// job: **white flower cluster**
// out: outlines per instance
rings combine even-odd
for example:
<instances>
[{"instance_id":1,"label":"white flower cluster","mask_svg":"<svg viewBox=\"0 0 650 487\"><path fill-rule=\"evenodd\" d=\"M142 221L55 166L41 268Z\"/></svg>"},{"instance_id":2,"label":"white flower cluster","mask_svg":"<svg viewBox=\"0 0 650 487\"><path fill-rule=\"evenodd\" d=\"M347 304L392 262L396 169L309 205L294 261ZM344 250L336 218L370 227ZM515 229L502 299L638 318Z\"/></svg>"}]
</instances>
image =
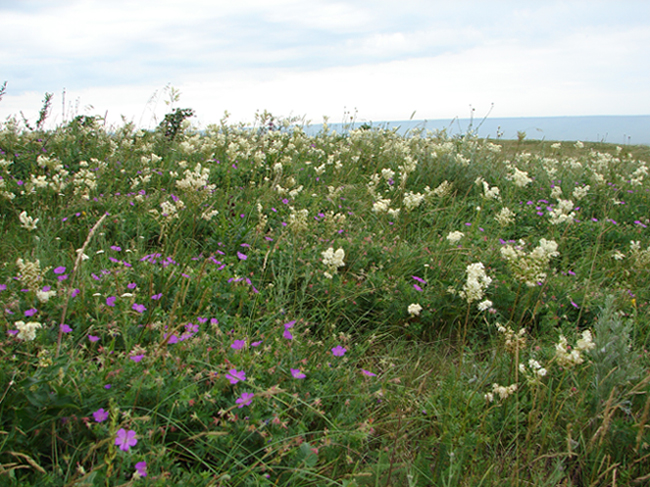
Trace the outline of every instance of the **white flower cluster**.
<instances>
[{"instance_id":1,"label":"white flower cluster","mask_svg":"<svg viewBox=\"0 0 650 487\"><path fill-rule=\"evenodd\" d=\"M15 198L15 194L4 189L6 186L5 180L0 175L0 197L1 197L8 200L12 200ZM1 163L4 160L0 160Z\"/></svg>"},{"instance_id":2,"label":"white flower cluster","mask_svg":"<svg viewBox=\"0 0 650 487\"><path fill-rule=\"evenodd\" d=\"M497 329L504 337L504 344L507 351L514 354L517 350L521 350L525 348L526 344L526 338L525 336L526 332L525 328L521 328L518 333L515 333L510 326L505 327L498 323L496 325Z\"/></svg>"},{"instance_id":3,"label":"white flower cluster","mask_svg":"<svg viewBox=\"0 0 650 487\"><path fill-rule=\"evenodd\" d=\"M308 209L303 209L296 211L294 207L290 207L291 213L289 217L288 227L297 233L307 229L308 227L308 220L307 220L309 213Z\"/></svg>"},{"instance_id":4,"label":"white flower cluster","mask_svg":"<svg viewBox=\"0 0 650 487\"><path fill-rule=\"evenodd\" d=\"M42 324L38 322L31 322L25 323L22 321L16 321L14 324L19 332L17 338L22 340L31 341L35 339L36 330L42 328Z\"/></svg>"},{"instance_id":5,"label":"white flower cluster","mask_svg":"<svg viewBox=\"0 0 650 487\"><path fill-rule=\"evenodd\" d=\"M19 215L19 219L21 223L21 227L22 227L30 231L36 230L37 228L37 224L39 220L38 218L34 219L28 215L26 211L24 211Z\"/></svg>"},{"instance_id":6,"label":"white flower cluster","mask_svg":"<svg viewBox=\"0 0 650 487\"><path fill-rule=\"evenodd\" d=\"M418 193L407 192L404 196L404 205L407 211L410 211L419 206L425 199L425 195Z\"/></svg>"},{"instance_id":7,"label":"white flower cluster","mask_svg":"<svg viewBox=\"0 0 650 487\"><path fill-rule=\"evenodd\" d=\"M161 215L166 221L170 221L178 217L178 211L186 207L183 201L176 197L173 202L168 201L164 201L160 204L161 208L160 212L154 209L149 211L157 218Z\"/></svg>"},{"instance_id":8,"label":"white flower cluster","mask_svg":"<svg viewBox=\"0 0 650 487\"><path fill-rule=\"evenodd\" d=\"M488 183L486 181L482 181L484 196L486 199L490 199L499 200L500 198L500 192L498 187L496 186L490 187Z\"/></svg>"},{"instance_id":9,"label":"white flower cluster","mask_svg":"<svg viewBox=\"0 0 650 487\"><path fill-rule=\"evenodd\" d=\"M340 248L338 250L334 251L333 247L329 247L326 251L322 252L323 260L323 264L328 267L328 271L324 272L325 277L331 279L334 273L336 273L338 268L345 265L344 261L345 255L344 249Z\"/></svg>"},{"instance_id":10,"label":"white flower cluster","mask_svg":"<svg viewBox=\"0 0 650 487\"><path fill-rule=\"evenodd\" d=\"M514 181L514 184L518 187L524 187L532 182L532 179L528 175L527 171L522 171L515 167L514 172L509 179Z\"/></svg>"},{"instance_id":11,"label":"white flower cluster","mask_svg":"<svg viewBox=\"0 0 650 487\"><path fill-rule=\"evenodd\" d=\"M189 193L193 199L200 200L201 198L199 194L203 197L207 196L212 191L216 188L216 185L212 185L208 183L210 172L209 168L205 167L205 168L199 163L197 163L193 171L189 169L184 170L184 177L182 180L176 181L176 186L180 189Z\"/></svg>"},{"instance_id":12,"label":"white flower cluster","mask_svg":"<svg viewBox=\"0 0 650 487\"><path fill-rule=\"evenodd\" d=\"M418 304L414 303L413 303L409 305L407 309L408 313L412 316L419 316L419 315L422 310L422 306Z\"/></svg>"},{"instance_id":13,"label":"white flower cluster","mask_svg":"<svg viewBox=\"0 0 650 487\"><path fill-rule=\"evenodd\" d=\"M19 278L21 283L23 283L31 292L37 293L40 288L40 283L42 280L42 275L50 269L50 267L41 270L39 260L33 261L25 261L21 258L18 258L16 262L20 273Z\"/></svg>"},{"instance_id":14,"label":"white flower cluster","mask_svg":"<svg viewBox=\"0 0 650 487\"><path fill-rule=\"evenodd\" d=\"M448 234L446 238L449 242L449 243L453 245L457 243L464 237L464 233L459 231L453 231Z\"/></svg>"},{"instance_id":15,"label":"white flower cluster","mask_svg":"<svg viewBox=\"0 0 650 487\"><path fill-rule=\"evenodd\" d=\"M519 246L515 247L508 245L501 248L501 254L508 262L516 278L522 281L529 287L533 287L546 279L546 270L551 258L561 255L557 250L558 244L554 241L541 238L538 246L528 254L523 250L526 244L523 240L519 240Z\"/></svg>"},{"instance_id":16,"label":"white flower cluster","mask_svg":"<svg viewBox=\"0 0 650 487\"><path fill-rule=\"evenodd\" d=\"M482 299L487 288L493 279L486 274L483 263L479 262L467 265L467 280L463 287L463 290L459 292L460 296L467 300L468 304Z\"/></svg>"},{"instance_id":17,"label":"white flower cluster","mask_svg":"<svg viewBox=\"0 0 650 487\"><path fill-rule=\"evenodd\" d=\"M526 378L529 383L534 384L538 384L541 378L547 375L547 371L538 361L533 359L529 359L528 363L528 367L523 363L519 363L519 370Z\"/></svg>"},{"instance_id":18,"label":"white flower cluster","mask_svg":"<svg viewBox=\"0 0 650 487\"><path fill-rule=\"evenodd\" d=\"M582 332L582 338L577 341L576 347L571 350L566 339L563 335L560 335L559 342L555 345L556 351L556 358L560 366L571 367L583 363L584 359L581 353L591 350L595 347L590 329Z\"/></svg>"},{"instance_id":19,"label":"white flower cluster","mask_svg":"<svg viewBox=\"0 0 650 487\"><path fill-rule=\"evenodd\" d=\"M493 402L496 394L502 402L506 399L516 392L517 388L517 384L512 384L509 386L501 386L495 382L492 386L492 392L489 392L484 395L485 399L489 402Z\"/></svg>"},{"instance_id":20,"label":"white flower cluster","mask_svg":"<svg viewBox=\"0 0 650 487\"><path fill-rule=\"evenodd\" d=\"M453 189L453 185L446 180L438 186L433 190L430 190L428 186L425 189L427 195L432 194L438 198L442 198L449 195Z\"/></svg>"},{"instance_id":21,"label":"white flower cluster","mask_svg":"<svg viewBox=\"0 0 650 487\"><path fill-rule=\"evenodd\" d=\"M558 199L558 206L549 213L550 223L554 225L566 222L571 222L575 216L575 212L571 211L574 206L572 201L568 200Z\"/></svg>"},{"instance_id":22,"label":"white flower cluster","mask_svg":"<svg viewBox=\"0 0 650 487\"><path fill-rule=\"evenodd\" d=\"M515 218L516 214L507 207L504 207L494 218L500 225L504 227L509 225L515 222Z\"/></svg>"},{"instance_id":23,"label":"white flower cluster","mask_svg":"<svg viewBox=\"0 0 650 487\"><path fill-rule=\"evenodd\" d=\"M588 193L591 188L589 185L586 185L581 187L577 187L573 190L572 195L575 200L579 200L585 197Z\"/></svg>"}]
</instances>

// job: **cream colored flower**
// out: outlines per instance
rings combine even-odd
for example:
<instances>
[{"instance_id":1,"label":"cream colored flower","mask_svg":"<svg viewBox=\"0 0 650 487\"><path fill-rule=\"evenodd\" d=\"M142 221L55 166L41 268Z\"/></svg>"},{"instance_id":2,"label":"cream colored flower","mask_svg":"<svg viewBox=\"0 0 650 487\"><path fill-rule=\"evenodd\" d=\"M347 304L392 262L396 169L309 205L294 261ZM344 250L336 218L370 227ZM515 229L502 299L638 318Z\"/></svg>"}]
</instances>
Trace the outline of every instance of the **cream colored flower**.
<instances>
[{"instance_id":1,"label":"cream colored flower","mask_svg":"<svg viewBox=\"0 0 650 487\"><path fill-rule=\"evenodd\" d=\"M409 305L407 309L408 313L412 316L419 316L419 315L422 310L422 309L421 305L414 303Z\"/></svg>"}]
</instances>

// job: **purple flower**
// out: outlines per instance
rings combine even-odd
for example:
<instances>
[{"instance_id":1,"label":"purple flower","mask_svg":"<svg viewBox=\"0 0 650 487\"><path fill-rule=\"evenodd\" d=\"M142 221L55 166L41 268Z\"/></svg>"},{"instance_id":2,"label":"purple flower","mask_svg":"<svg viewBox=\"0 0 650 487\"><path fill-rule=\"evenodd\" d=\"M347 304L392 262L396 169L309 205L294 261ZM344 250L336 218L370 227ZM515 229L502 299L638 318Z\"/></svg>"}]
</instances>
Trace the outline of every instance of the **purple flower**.
<instances>
[{"instance_id":1,"label":"purple flower","mask_svg":"<svg viewBox=\"0 0 650 487\"><path fill-rule=\"evenodd\" d=\"M107 390L111 389L112 385L111 384L107 384L103 387Z\"/></svg>"},{"instance_id":2,"label":"purple flower","mask_svg":"<svg viewBox=\"0 0 650 487\"><path fill-rule=\"evenodd\" d=\"M61 324L60 327L61 332L65 333L69 333L73 331L71 327L69 325L65 324Z\"/></svg>"},{"instance_id":3,"label":"purple flower","mask_svg":"<svg viewBox=\"0 0 650 487\"><path fill-rule=\"evenodd\" d=\"M94 343L95 342L99 341L100 337L98 336L90 335L89 333L88 337L89 341Z\"/></svg>"},{"instance_id":4,"label":"purple flower","mask_svg":"<svg viewBox=\"0 0 650 487\"><path fill-rule=\"evenodd\" d=\"M244 371L237 371L236 369L232 369L226 374L226 378L230 381L231 384L235 384L239 382L240 381L244 381L246 380L246 376Z\"/></svg>"},{"instance_id":5,"label":"purple flower","mask_svg":"<svg viewBox=\"0 0 650 487\"><path fill-rule=\"evenodd\" d=\"M77 288L76 288L72 291L71 296L72 298L76 297L80 292L81 291Z\"/></svg>"},{"instance_id":6,"label":"purple flower","mask_svg":"<svg viewBox=\"0 0 650 487\"><path fill-rule=\"evenodd\" d=\"M135 362L137 363L141 361L144 356L144 354L140 354L138 355L134 355L130 356L130 359Z\"/></svg>"},{"instance_id":7,"label":"purple flower","mask_svg":"<svg viewBox=\"0 0 650 487\"><path fill-rule=\"evenodd\" d=\"M58 274L62 274L66 271L66 267L61 266L54 268L53 272L58 275Z\"/></svg>"},{"instance_id":8,"label":"purple flower","mask_svg":"<svg viewBox=\"0 0 650 487\"><path fill-rule=\"evenodd\" d=\"M427 282L421 278L416 276L412 276L413 279L423 284L427 284Z\"/></svg>"},{"instance_id":9,"label":"purple flower","mask_svg":"<svg viewBox=\"0 0 650 487\"><path fill-rule=\"evenodd\" d=\"M32 308L25 311L24 314L26 317L30 317L37 313L38 311L37 309L33 308Z\"/></svg>"},{"instance_id":10,"label":"purple flower","mask_svg":"<svg viewBox=\"0 0 650 487\"><path fill-rule=\"evenodd\" d=\"M242 393L241 397L236 400L236 404L239 404L238 408L242 408L251 404L254 394L245 392L243 393Z\"/></svg>"},{"instance_id":11,"label":"purple flower","mask_svg":"<svg viewBox=\"0 0 650 487\"><path fill-rule=\"evenodd\" d=\"M62 275L61 275L56 278L60 281L63 281L67 279L68 277L68 275L66 274Z\"/></svg>"},{"instance_id":12,"label":"purple flower","mask_svg":"<svg viewBox=\"0 0 650 487\"><path fill-rule=\"evenodd\" d=\"M115 296L111 296L106 299L106 305L112 307L116 306L115 305L116 298Z\"/></svg>"},{"instance_id":13,"label":"purple flower","mask_svg":"<svg viewBox=\"0 0 650 487\"><path fill-rule=\"evenodd\" d=\"M302 379L306 377L307 376L298 369L290 369L292 376L296 379Z\"/></svg>"},{"instance_id":14,"label":"purple flower","mask_svg":"<svg viewBox=\"0 0 650 487\"><path fill-rule=\"evenodd\" d=\"M162 297L162 293L160 293L158 294L152 295L151 298L153 300L158 300Z\"/></svg>"},{"instance_id":15,"label":"purple flower","mask_svg":"<svg viewBox=\"0 0 650 487\"><path fill-rule=\"evenodd\" d=\"M108 418L109 414L109 413L102 408L101 408L94 412L93 411L93 416L96 422L100 423L104 421Z\"/></svg>"},{"instance_id":16,"label":"purple flower","mask_svg":"<svg viewBox=\"0 0 650 487\"><path fill-rule=\"evenodd\" d=\"M146 470L147 466L146 461L143 461L136 463L135 467L136 471L137 474L141 477L145 477L147 476L147 472Z\"/></svg>"},{"instance_id":17,"label":"purple flower","mask_svg":"<svg viewBox=\"0 0 650 487\"><path fill-rule=\"evenodd\" d=\"M571 305L575 308L578 309L579 309L579 307L574 301L570 300Z\"/></svg>"},{"instance_id":18,"label":"purple flower","mask_svg":"<svg viewBox=\"0 0 650 487\"><path fill-rule=\"evenodd\" d=\"M137 444L136 434L134 430L127 431L122 428L116 433L115 445L119 446L120 449L124 451L128 451L130 447L131 447Z\"/></svg>"},{"instance_id":19,"label":"purple flower","mask_svg":"<svg viewBox=\"0 0 650 487\"><path fill-rule=\"evenodd\" d=\"M283 332L283 337L288 340L292 340L293 338L293 336L289 330L290 329L285 329L284 334Z\"/></svg>"},{"instance_id":20,"label":"purple flower","mask_svg":"<svg viewBox=\"0 0 650 487\"><path fill-rule=\"evenodd\" d=\"M361 369L362 374L367 376L374 377L376 376L376 374L372 372L368 371L364 369Z\"/></svg>"},{"instance_id":21,"label":"purple flower","mask_svg":"<svg viewBox=\"0 0 650 487\"><path fill-rule=\"evenodd\" d=\"M337 346L331 349L333 355L337 357L341 357L345 354L347 350L343 347L339 345L337 345Z\"/></svg>"},{"instance_id":22,"label":"purple flower","mask_svg":"<svg viewBox=\"0 0 650 487\"><path fill-rule=\"evenodd\" d=\"M110 248L113 250L118 252L121 251L121 247L117 246L111 246Z\"/></svg>"},{"instance_id":23,"label":"purple flower","mask_svg":"<svg viewBox=\"0 0 650 487\"><path fill-rule=\"evenodd\" d=\"M206 318L199 317L198 316L197 321L199 321L199 323L203 324L207 322L209 320Z\"/></svg>"},{"instance_id":24,"label":"purple flower","mask_svg":"<svg viewBox=\"0 0 650 487\"><path fill-rule=\"evenodd\" d=\"M293 320L289 322L284 324L285 329L288 329L293 327L297 320Z\"/></svg>"},{"instance_id":25,"label":"purple flower","mask_svg":"<svg viewBox=\"0 0 650 487\"><path fill-rule=\"evenodd\" d=\"M245 260L247 259L247 255L244 254L238 251L237 253L237 257L241 260Z\"/></svg>"},{"instance_id":26,"label":"purple flower","mask_svg":"<svg viewBox=\"0 0 650 487\"><path fill-rule=\"evenodd\" d=\"M143 313L147 309L144 305L136 303L134 303L131 308L139 313Z\"/></svg>"},{"instance_id":27,"label":"purple flower","mask_svg":"<svg viewBox=\"0 0 650 487\"><path fill-rule=\"evenodd\" d=\"M421 292L423 291L421 287L419 285L415 284L413 284L414 289L417 291Z\"/></svg>"},{"instance_id":28,"label":"purple flower","mask_svg":"<svg viewBox=\"0 0 650 487\"><path fill-rule=\"evenodd\" d=\"M231 346L231 348L235 350L239 350L245 347L246 343L245 340L235 340Z\"/></svg>"},{"instance_id":29,"label":"purple flower","mask_svg":"<svg viewBox=\"0 0 650 487\"><path fill-rule=\"evenodd\" d=\"M0 284L0 291L3 291L7 289L7 288L6 284Z\"/></svg>"},{"instance_id":30,"label":"purple flower","mask_svg":"<svg viewBox=\"0 0 650 487\"><path fill-rule=\"evenodd\" d=\"M137 284L133 282L127 285L127 288L131 290L135 289L137 286Z\"/></svg>"},{"instance_id":31,"label":"purple flower","mask_svg":"<svg viewBox=\"0 0 650 487\"><path fill-rule=\"evenodd\" d=\"M262 341L255 341L257 342L252 342L251 345L253 347L257 347L262 344Z\"/></svg>"}]
</instances>

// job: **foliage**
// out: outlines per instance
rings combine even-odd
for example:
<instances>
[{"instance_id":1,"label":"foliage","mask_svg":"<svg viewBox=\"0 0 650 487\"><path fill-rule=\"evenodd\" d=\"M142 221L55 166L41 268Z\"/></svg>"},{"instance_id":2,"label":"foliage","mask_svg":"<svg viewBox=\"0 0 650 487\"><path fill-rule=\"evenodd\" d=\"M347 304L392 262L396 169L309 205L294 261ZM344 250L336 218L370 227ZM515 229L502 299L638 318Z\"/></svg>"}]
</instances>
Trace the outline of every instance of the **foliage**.
<instances>
[{"instance_id":1,"label":"foliage","mask_svg":"<svg viewBox=\"0 0 650 487\"><path fill-rule=\"evenodd\" d=\"M107 130L101 117L81 116L52 130L24 128L12 118L0 129L0 297L3 337L0 341L0 484L5 485L234 485L495 485L636 485L648 480L644 466L650 442L650 376L648 370L650 252L647 147L477 139L471 132L456 138L415 130L406 137L368 124L339 134L326 127L313 136L297 121L258 113L254 128L220 123L200 132L190 126L191 109L174 109L154 132L127 124Z\"/></svg>"}]
</instances>

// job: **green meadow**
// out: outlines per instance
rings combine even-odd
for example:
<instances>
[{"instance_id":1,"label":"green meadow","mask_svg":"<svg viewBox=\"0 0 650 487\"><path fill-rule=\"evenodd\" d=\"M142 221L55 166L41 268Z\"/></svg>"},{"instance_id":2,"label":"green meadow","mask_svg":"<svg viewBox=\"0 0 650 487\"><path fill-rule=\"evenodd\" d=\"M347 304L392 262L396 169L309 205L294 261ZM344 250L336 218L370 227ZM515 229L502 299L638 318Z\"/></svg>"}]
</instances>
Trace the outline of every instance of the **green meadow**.
<instances>
[{"instance_id":1,"label":"green meadow","mask_svg":"<svg viewBox=\"0 0 650 487\"><path fill-rule=\"evenodd\" d=\"M37 123L9 118L0 127L0 485L7 486L532 486L634 486L650 484L650 184L648 147L573 142L479 139L470 130L461 137L415 130L405 135L366 124L339 134L325 126L311 137L300 123L261 112L248 127L223 120L200 131L192 126L191 110L176 109L153 130L140 130L131 123L108 128L101 117L81 116L44 131L45 110Z\"/></svg>"}]
</instances>

